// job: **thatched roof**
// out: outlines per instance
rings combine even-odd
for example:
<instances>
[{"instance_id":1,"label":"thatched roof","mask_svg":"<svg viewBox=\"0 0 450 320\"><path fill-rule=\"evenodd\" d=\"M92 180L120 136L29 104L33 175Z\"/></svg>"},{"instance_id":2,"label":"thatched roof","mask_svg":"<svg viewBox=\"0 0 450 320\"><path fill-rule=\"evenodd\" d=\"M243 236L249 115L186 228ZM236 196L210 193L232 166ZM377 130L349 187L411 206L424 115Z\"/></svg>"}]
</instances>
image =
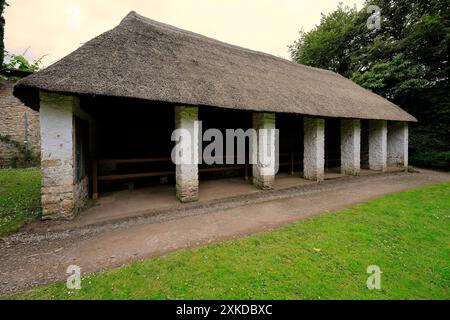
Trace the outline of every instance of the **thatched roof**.
<instances>
[{"instance_id":1,"label":"thatched roof","mask_svg":"<svg viewBox=\"0 0 450 320\"><path fill-rule=\"evenodd\" d=\"M415 118L385 99L355 84L351 81L333 72L301 65L263 53L241 48L157 22L131 11L117 27L91 40L75 51L49 67L16 83L14 94L29 106L37 109L39 103L38 90L69 94L92 95L133 98L142 100L259 111L295 113L316 116L415 121Z\"/></svg>"}]
</instances>

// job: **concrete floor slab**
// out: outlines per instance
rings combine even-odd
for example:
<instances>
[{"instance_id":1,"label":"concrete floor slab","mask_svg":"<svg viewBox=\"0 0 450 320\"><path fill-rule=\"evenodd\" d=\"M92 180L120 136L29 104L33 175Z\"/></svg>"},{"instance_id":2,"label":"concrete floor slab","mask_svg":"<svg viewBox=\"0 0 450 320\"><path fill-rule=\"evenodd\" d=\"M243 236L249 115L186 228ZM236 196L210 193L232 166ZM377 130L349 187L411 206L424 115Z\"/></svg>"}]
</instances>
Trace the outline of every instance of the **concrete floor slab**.
<instances>
[{"instance_id":1,"label":"concrete floor slab","mask_svg":"<svg viewBox=\"0 0 450 320\"><path fill-rule=\"evenodd\" d=\"M105 222L111 220L135 217L144 214L149 215L153 210L155 213L162 210L177 209L187 206L179 202L175 195L175 187L171 185L160 185L130 190L125 190L101 194L99 200L90 200L86 209L78 216L76 220L78 224L85 224ZM257 190L250 182L240 178L229 178L227 179L222 179L201 181L199 188L199 204L220 200L244 194L252 194L264 191ZM280 174L276 177L274 190L280 190L294 186L315 183L298 177L287 174Z\"/></svg>"}]
</instances>

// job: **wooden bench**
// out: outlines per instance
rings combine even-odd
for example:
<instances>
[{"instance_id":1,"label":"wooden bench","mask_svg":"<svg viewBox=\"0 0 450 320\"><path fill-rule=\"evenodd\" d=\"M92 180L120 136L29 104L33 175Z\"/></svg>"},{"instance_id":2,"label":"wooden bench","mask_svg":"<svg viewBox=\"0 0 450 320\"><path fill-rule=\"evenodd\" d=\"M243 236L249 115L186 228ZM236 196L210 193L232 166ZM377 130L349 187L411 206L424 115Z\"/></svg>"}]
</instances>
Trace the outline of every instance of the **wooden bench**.
<instances>
[{"instance_id":1,"label":"wooden bench","mask_svg":"<svg viewBox=\"0 0 450 320\"><path fill-rule=\"evenodd\" d=\"M98 200L98 181L113 181L135 179L139 178L152 177L159 177L163 176L174 175L174 172L170 171L162 172L151 172L141 173L125 174L103 175L99 175L98 170L99 166L106 165L128 164L147 163L167 162L171 161L171 158L155 158L133 159L110 159L94 160L92 167L93 193L92 198Z\"/></svg>"},{"instance_id":2,"label":"wooden bench","mask_svg":"<svg viewBox=\"0 0 450 320\"><path fill-rule=\"evenodd\" d=\"M99 175L99 167L103 165L130 164L144 163L171 162L171 158L146 158L144 159L112 159L94 160L92 167L93 192L92 197L94 200L98 199L98 185L99 181L112 181L129 180L141 178L173 176L175 175L175 171L161 171L137 173L114 174L110 175ZM240 170L244 170L245 179L248 180L249 172L249 167L246 160L245 165L228 166L220 167L200 168L198 173L221 172Z\"/></svg>"},{"instance_id":3,"label":"wooden bench","mask_svg":"<svg viewBox=\"0 0 450 320\"><path fill-rule=\"evenodd\" d=\"M110 159L94 160L92 166L92 182L93 190L92 197L95 201L99 197L98 188L99 181L111 181L130 180L142 178L174 176L176 171L161 171L137 173L130 173L106 175L99 175L99 167L103 165L131 164L148 163L168 163L172 161L170 157L162 157L156 158L127 159ZM245 181L249 179L249 165L247 159L243 165L228 166L216 167L200 168L198 173L222 172L244 170ZM291 174L294 174L295 163L294 162L294 153L280 154L280 156L290 156L291 158L289 162L285 162L278 164L281 166L290 166L291 170Z\"/></svg>"}]
</instances>

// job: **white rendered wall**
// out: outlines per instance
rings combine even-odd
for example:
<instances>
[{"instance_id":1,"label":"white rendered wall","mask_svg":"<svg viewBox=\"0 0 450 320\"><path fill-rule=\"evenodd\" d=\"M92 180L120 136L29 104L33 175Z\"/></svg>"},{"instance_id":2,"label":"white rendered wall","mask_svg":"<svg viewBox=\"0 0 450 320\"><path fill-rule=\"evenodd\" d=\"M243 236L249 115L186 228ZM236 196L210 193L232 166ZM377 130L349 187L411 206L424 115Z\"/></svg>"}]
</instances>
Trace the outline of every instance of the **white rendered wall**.
<instances>
[{"instance_id":1,"label":"white rendered wall","mask_svg":"<svg viewBox=\"0 0 450 320\"><path fill-rule=\"evenodd\" d=\"M386 171L387 167L387 121L383 120L369 120L369 166L371 170Z\"/></svg>"},{"instance_id":2,"label":"white rendered wall","mask_svg":"<svg viewBox=\"0 0 450 320\"><path fill-rule=\"evenodd\" d=\"M42 182L42 195L43 219L69 219L73 218L75 213L74 180L74 136L73 109L80 103L76 97L62 96L54 94L49 94L40 92L40 115L41 137L41 160Z\"/></svg>"},{"instance_id":3,"label":"white rendered wall","mask_svg":"<svg viewBox=\"0 0 450 320\"><path fill-rule=\"evenodd\" d=\"M341 122L341 173L349 175L360 175L360 160L361 132L361 127L360 120L348 119L342 119Z\"/></svg>"},{"instance_id":4,"label":"white rendered wall","mask_svg":"<svg viewBox=\"0 0 450 320\"><path fill-rule=\"evenodd\" d=\"M265 190L269 189L273 189L275 176L276 160L276 143L275 141L276 117L274 113L253 113L253 127L256 131L256 135L253 139L252 155L253 169L253 183L257 188Z\"/></svg>"},{"instance_id":5,"label":"white rendered wall","mask_svg":"<svg viewBox=\"0 0 450 320\"><path fill-rule=\"evenodd\" d=\"M387 149L387 161L389 166L400 166L406 168L408 167L408 122L388 122Z\"/></svg>"},{"instance_id":6,"label":"white rendered wall","mask_svg":"<svg viewBox=\"0 0 450 320\"><path fill-rule=\"evenodd\" d=\"M42 183L41 189L42 219L46 220L65 219L73 219L76 215L85 205L88 198L89 188L89 179L86 175L81 181L76 181L75 174L75 158L74 154L75 146L75 115L79 118L93 125L91 117L80 108L80 103L78 98L73 96L66 96L50 93L40 92L40 120L41 142L41 161Z\"/></svg>"},{"instance_id":7,"label":"white rendered wall","mask_svg":"<svg viewBox=\"0 0 450 320\"><path fill-rule=\"evenodd\" d=\"M325 134L325 120L318 118L304 118L304 179L323 181L324 179L324 156Z\"/></svg>"},{"instance_id":8,"label":"white rendered wall","mask_svg":"<svg viewBox=\"0 0 450 320\"><path fill-rule=\"evenodd\" d=\"M176 106L175 109L175 128L180 129L181 139L178 145L184 153L176 155L178 158L176 166L176 194L178 199L182 202L190 202L198 200L199 179L198 177L199 131L196 122L198 119L198 107Z\"/></svg>"}]
</instances>

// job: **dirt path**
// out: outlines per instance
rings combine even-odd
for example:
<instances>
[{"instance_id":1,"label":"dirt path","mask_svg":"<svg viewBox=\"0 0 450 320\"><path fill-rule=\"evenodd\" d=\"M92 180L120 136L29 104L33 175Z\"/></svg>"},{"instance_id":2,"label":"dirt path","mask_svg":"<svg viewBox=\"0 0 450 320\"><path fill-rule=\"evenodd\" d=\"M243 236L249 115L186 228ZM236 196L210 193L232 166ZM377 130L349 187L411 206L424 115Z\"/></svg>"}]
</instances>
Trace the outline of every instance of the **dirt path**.
<instances>
[{"instance_id":1,"label":"dirt path","mask_svg":"<svg viewBox=\"0 0 450 320\"><path fill-rule=\"evenodd\" d=\"M391 193L410 189L418 186L450 181L450 174L421 170L421 173L408 174L402 173L362 177L336 181L330 181L305 188L292 188L288 190L263 194L252 198L236 199L228 203L220 203L202 208L165 213L159 216L136 219L108 225L100 225L66 230L32 231L23 232L0 240L0 295L26 290L38 285L66 279L66 270L69 265L77 265L81 267L83 274L95 272L120 266L133 261L164 254L171 251L234 238L270 229L319 214L341 209Z\"/></svg>"}]
</instances>

